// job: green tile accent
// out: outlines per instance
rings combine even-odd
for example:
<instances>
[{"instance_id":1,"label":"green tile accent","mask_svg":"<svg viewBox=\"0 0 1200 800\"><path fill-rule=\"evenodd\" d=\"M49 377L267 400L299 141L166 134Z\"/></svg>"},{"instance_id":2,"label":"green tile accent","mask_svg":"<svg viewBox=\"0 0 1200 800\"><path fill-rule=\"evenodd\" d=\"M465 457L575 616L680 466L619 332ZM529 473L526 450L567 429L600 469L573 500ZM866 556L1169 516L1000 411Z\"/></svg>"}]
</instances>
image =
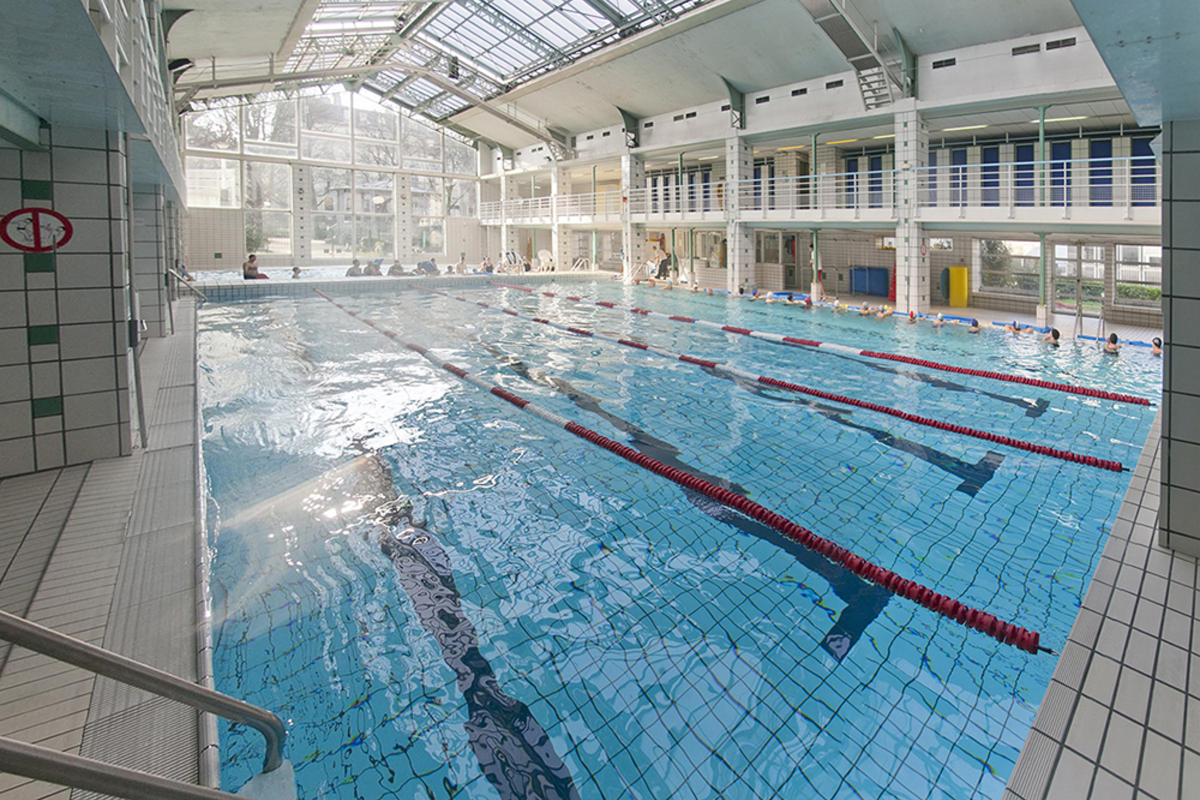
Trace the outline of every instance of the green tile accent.
<instances>
[{"instance_id":1,"label":"green tile accent","mask_svg":"<svg viewBox=\"0 0 1200 800\"><path fill-rule=\"evenodd\" d=\"M32 400L32 413L34 418L39 418L58 415L62 415L63 409L62 396L55 396L53 397L36 398Z\"/></svg>"},{"instance_id":2,"label":"green tile accent","mask_svg":"<svg viewBox=\"0 0 1200 800\"><path fill-rule=\"evenodd\" d=\"M56 344L59 340L59 331L57 325L43 325L39 326L31 326L27 328L28 342L29 346L49 344Z\"/></svg>"},{"instance_id":3,"label":"green tile accent","mask_svg":"<svg viewBox=\"0 0 1200 800\"><path fill-rule=\"evenodd\" d=\"M38 180L21 180L22 197L26 200L52 200L52 184L50 181Z\"/></svg>"},{"instance_id":4,"label":"green tile accent","mask_svg":"<svg viewBox=\"0 0 1200 800\"><path fill-rule=\"evenodd\" d=\"M45 253L24 253L24 268L26 273L39 272L55 272L55 260L53 251Z\"/></svg>"}]
</instances>

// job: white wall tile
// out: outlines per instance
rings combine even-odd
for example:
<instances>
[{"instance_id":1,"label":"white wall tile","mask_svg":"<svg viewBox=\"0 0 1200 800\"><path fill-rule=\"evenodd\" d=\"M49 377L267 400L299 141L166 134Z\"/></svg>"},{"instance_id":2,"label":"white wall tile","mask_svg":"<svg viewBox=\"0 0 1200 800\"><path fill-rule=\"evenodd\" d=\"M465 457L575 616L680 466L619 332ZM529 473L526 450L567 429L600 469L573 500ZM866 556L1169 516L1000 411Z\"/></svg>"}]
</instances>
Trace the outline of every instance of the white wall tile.
<instances>
[{"instance_id":1,"label":"white wall tile","mask_svg":"<svg viewBox=\"0 0 1200 800\"><path fill-rule=\"evenodd\" d=\"M21 188L20 181L16 179L4 179L0 178L0 216L23 206L22 205Z\"/></svg>"},{"instance_id":2,"label":"white wall tile","mask_svg":"<svg viewBox=\"0 0 1200 800\"><path fill-rule=\"evenodd\" d=\"M111 288L112 283L111 264L111 255L104 253L77 254L73 253L59 253L56 258L56 271L58 278L58 288Z\"/></svg>"},{"instance_id":3,"label":"white wall tile","mask_svg":"<svg viewBox=\"0 0 1200 800\"><path fill-rule=\"evenodd\" d=\"M57 308L55 292L43 290L26 292L28 316L28 325L52 325L57 323Z\"/></svg>"},{"instance_id":4,"label":"white wall tile","mask_svg":"<svg viewBox=\"0 0 1200 800\"><path fill-rule=\"evenodd\" d=\"M65 324L111 321L113 317L112 312L112 296L109 290L101 289L64 289L59 292L59 307L60 321Z\"/></svg>"},{"instance_id":5,"label":"white wall tile","mask_svg":"<svg viewBox=\"0 0 1200 800\"><path fill-rule=\"evenodd\" d=\"M107 220L87 219L77 219L73 221L74 233L72 240L66 244L62 250L66 253L110 253L112 245L110 224Z\"/></svg>"},{"instance_id":6,"label":"white wall tile","mask_svg":"<svg viewBox=\"0 0 1200 800\"><path fill-rule=\"evenodd\" d=\"M22 401L18 402L0 404L0 439L9 439L32 436L32 407L30 402Z\"/></svg>"},{"instance_id":7,"label":"white wall tile","mask_svg":"<svg viewBox=\"0 0 1200 800\"><path fill-rule=\"evenodd\" d=\"M69 359L94 358L100 356L111 356L116 352L112 323L90 323L86 324L64 325L60 326L60 340L59 344L62 358Z\"/></svg>"},{"instance_id":8,"label":"white wall tile","mask_svg":"<svg viewBox=\"0 0 1200 800\"><path fill-rule=\"evenodd\" d=\"M57 344L34 345L28 348L29 356L29 360L33 362L40 362L57 361L59 358L59 349Z\"/></svg>"},{"instance_id":9,"label":"white wall tile","mask_svg":"<svg viewBox=\"0 0 1200 800\"><path fill-rule=\"evenodd\" d=\"M4 178L19 179L21 175L20 158L20 151L15 149L0 148L0 178Z\"/></svg>"},{"instance_id":10,"label":"white wall tile","mask_svg":"<svg viewBox=\"0 0 1200 800\"><path fill-rule=\"evenodd\" d=\"M82 218L98 219L108 219L110 214L109 202L110 188L107 184L74 184L60 187L55 193L55 210L63 214L73 221Z\"/></svg>"},{"instance_id":11,"label":"white wall tile","mask_svg":"<svg viewBox=\"0 0 1200 800\"><path fill-rule=\"evenodd\" d=\"M55 182L89 183L108 184L108 153L104 151L79 149L63 147L54 147L51 151ZM69 187L64 187L62 191L70 191Z\"/></svg>"},{"instance_id":12,"label":"white wall tile","mask_svg":"<svg viewBox=\"0 0 1200 800\"><path fill-rule=\"evenodd\" d=\"M0 365L28 364L29 358L28 339L26 330L22 328L0 329Z\"/></svg>"},{"instance_id":13,"label":"white wall tile","mask_svg":"<svg viewBox=\"0 0 1200 800\"><path fill-rule=\"evenodd\" d=\"M74 464L89 462L101 458L118 457L121 453L119 426L111 425L102 427L70 431L65 432L67 463Z\"/></svg>"},{"instance_id":14,"label":"white wall tile","mask_svg":"<svg viewBox=\"0 0 1200 800\"><path fill-rule=\"evenodd\" d=\"M63 419L61 415L38 418L34 419L34 429L35 435L42 435L50 433L59 432L63 430Z\"/></svg>"},{"instance_id":15,"label":"white wall tile","mask_svg":"<svg viewBox=\"0 0 1200 800\"><path fill-rule=\"evenodd\" d=\"M61 383L59 365L57 361L32 364L30 368L32 387L34 397L47 397L61 395Z\"/></svg>"},{"instance_id":16,"label":"white wall tile","mask_svg":"<svg viewBox=\"0 0 1200 800\"><path fill-rule=\"evenodd\" d=\"M69 395L90 393L116 389L116 367L113 357L78 360L66 360L61 362L63 394Z\"/></svg>"},{"instance_id":17,"label":"white wall tile","mask_svg":"<svg viewBox=\"0 0 1200 800\"><path fill-rule=\"evenodd\" d=\"M110 391L79 395L68 395L63 397L63 410L64 426L67 431L118 423L117 392Z\"/></svg>"},{"instance_id":18,"label":"white wall tile","mask_svg":"<svg viewBox=\"0 0 1200 800\"><path fill-rule=\"evenodd\" d=\"M22 163L22 178L29 180L51 180L50 161L50 154L43 152L22 151L21 155Z\"/></svg>"},{"instance_id":19,"label":"white wall tile","mask_svg":"<svg viewBox=\"0 0 1200 800\"><path fill-rule=\"evenodd\" d=\"M0 291L0 328L10 328L23 327L28 324L24 298L26 293L18 291Z\"/></svg>"},{"instance_id":20,"label":"white wall tile","mask_svg":"<svg viewBox=\"0 0 1200 800\"><path fill-rule=\"evenodd\" d=\"M46 435L35 436L36 467L39 471L60 467L65 465L64 438L61 433L53 433Z\"/></svg>"},{"instance_id":21,"label":"white wall tile","mask_svg":"<svg viewBox=\"0 0 1200 800\"><path fill-rule=\"evenodd\" d=\"M28 273L25 277L26 288L30 290L55 290L55 273L39 272L36 273Z\"/></svg>"},{"instance_id":22,"label":"white wall tile","mask_svg":"<svg viewBox=\"0 0 1200 800\"><path fill-rule=\"evenodd\" d=\"M31 399L30 375L29 369L26 365L0 366L0 402L10 402Z\"/></svg>"},{"instance_id":23,"label":"white wall tile","mask_svg":"<svg viewBox=\"0 0 1200 800\"><path fill-rule=\"evenodd\" d=\"M7 290L23 290L25 286L25 277L23 259L21 255L12 253L0 253L0 291Z\"/></svg>"},{"instance_id":24,"label":"white wall tile","mask_svg":"<svg viewBox=\"0 0 1200 800\"><path fill-rule=\"evenodd\" d=\"M34 471L34 450L32 437L7 441L0 441L0 476L21 474Z\"/></svg>"}]
</instances>

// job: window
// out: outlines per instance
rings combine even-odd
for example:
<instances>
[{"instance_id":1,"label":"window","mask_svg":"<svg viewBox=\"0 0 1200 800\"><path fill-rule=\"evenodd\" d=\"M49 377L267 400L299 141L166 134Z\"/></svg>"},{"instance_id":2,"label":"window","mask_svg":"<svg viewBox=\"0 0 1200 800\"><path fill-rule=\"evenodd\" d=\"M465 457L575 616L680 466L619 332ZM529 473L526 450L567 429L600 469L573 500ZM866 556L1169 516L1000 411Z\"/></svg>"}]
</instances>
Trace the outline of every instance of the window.
<instances>
[{"instance_id":1,"label":"window","mask_svg":"<svg viewBox=\"0 0 1200 800\"><path fill-rule=\"evenodd\" d=\"M185 122L186 145L189 149L234 152L239 150L239 108L234 106L227 108L219 108L188 115Z\"/></svg>"},{"instance_id":2,"label":"window","mask_svg":"<svg viewBox=\"0 0 1200 800\"><path fill-rule=\"evenodd\" d=\"M405 118L403 122L402 135L402 166L406 169L411 169L438 172L442 172L442 136L440 132L411 118Z\"/></svg>"},{"instance_id":3,"label":"window","mask_svg":"<svg viewBox=\"0 0 1200 800\"><path fill-rule=\"evenodd\" d=\"M231 208L239 208L241 204L240 178L241 166L239 161L229 159L211 158L189 156L186 160L188 199L190 207Z\"/></svg>"},{"instance_id":4,"label":"window","mask_svg":"<svg viewBox=\"0 0 1200 800\"><path fill-rule=\"evenodd\" d=\"M353 217L349 214L313 214L312 251L314 258L352 258L353 226Z\"/></svg>"},{"instance_id":5,"label":"window","mask_svg":"<svg viewBox=\"0 0 1200 800\"><path fill-rule=\"evenodd\" d=\"M273 163L245 162L245 207L249 209L278 209L287 210L291 208L291 169L289 165Z\"/></svg>"},{"instance_id":6,"label":"window","mask_svg":"<svg viewBox=\"0 0 1200 800\"><path fill-rule=\"evenodd\" d=\"M266 211L255 209L247 209L245 216L245 229L246 249L247 253L285 255L292 255L292 216L290 212Z\"/></svg>"},{"instance_id":7,"label":"window","mask_svg":"<svg viewBox=\"0 0 1200 800\"><path fill-rule=\"evenodd\" d=\"M477 185L474 180L462 179L450 179L446 181L447 187L447 198L446 207L447 215L453 217L474 217L477 212Z\"/></svg>"},{"instance_id":8,"label":"window","mask_svg":"<svg viewBox=\"0 0 1200 800\"><path fill-rule=\"evenodd\" d=\"M896 251L896 236L876 236L876 249Z\"/></svg>"},{"instance_id":9,"label":"window","mask_svg":"<svg viewBox=\"0 0 1200 800\"><path fill-rule=\"evenodd\" d=\"M945 238L931 237L929 240L929 249L933 251L952 251L954 242L953 238Z\"/></svg>"},{"instance_id":10,"label":"window","mask_svg":"<svg viewBox=\"0 0 1200 800\"><path fill-rule=\"evenodd\" d=\"M316 167L311 170L312 180L312 207L314 211L343 211L348 212L352 210L351 195L351 172L347 169L335 169Z\"/></svg>"},{"instance_id":11,"label":"window","mask_svg":"<svg viewBox=\"0 0 1200 800\"><path fill-rule=\"evenodd\" d=\"M443 179L434 177L414 175L411 179L410 186L412 198L412 212L414 216L442 216L444 212Z\"/></svg>"},{"instance_id":12,"label":"window","mask_svg":"<svg viewBox=\"0 0 1200 800\"><path fill-rule=\"evenodd\" d=\"M301 127L304 132L328 133L348 136L350 132L350 94L343 92L334 92L324 96L304 97L300 99Z\"/></svg>"},{"instance_id":13,"label":"window","mask_svg":"<svg viewBox=\"0 0 1200 800\"><path fill-rule=\"evenodd\" d=\"M654 124L653 122L647 122L643 125L644 129L648 129L653 128Z\"/></svg>"},{"instance_id":14,"label":"window","mask_svg":"<svg viewBox=\"0 0 1200 800\"><path fill-rule=\"evenodd\" d=\"M825 84L825 88L828 90L829 89L841 88L844 84L843 80L839 79L839 80L830 81Z\"/></svg>"},{"instance_id":15,"label":"window","mask_svg":"<svg viewBox=\"0 0 1200 800\"><path fill-rule=\"evenodd\" d=\"M266 155L295 158L297 154L297 121L296 100L280 100L273 102L264 102L248 104L243 107L243 125L244 151L249 154Z\"/></svg>"},{"instance_id":16,"label":"window","mask_svg":"<svg viewBox=\"0 0 1200 800\"><path fill-rule=\"evenodd\" d=\"M375 166L398 167L400 162L398 149L396 145L389 145L366 142L356 142L354 146L354 158L356 164L367 166Z\"/></svg>"},{"instance_id":17,"label":"window","mask_svg":"<svg viewBox=\"0 0 1200 800\"><path fill-rule=\"evenodd\" d=\"M697 112L692 111L694 112L687 112L685 115L685 119L692 119L696 117L697 116Z\"/></svg>"},{"instance_id":18,"label":"window","mask_svg":"<svg viewBox=\"0 0 1200 800\"><path fill-rule=\"evenodd\" d=\"M308 160L347 163L351 162L351 145L350 140L305 134L302 139L302 157Z\"/></svg>"},{"instance_id":19,"label":"window","mask_svg":"<svg viewBox=\"0 0 1200 800\"><path fill-rule=\"evenodd\" d=\"M979 269L978 292L1039 296L1039 284L1040 244L1035 241L995 240L986 239L978 241L979 257Z\"/></svg>"},{"instance_id":20,"label":"window","mask_svg":"<svg viewBox=\"0 0 1200 800\"><path fill-rule=\"evenodd\" d=\"M395 217L391 215L383 216L372 216L360 215L355 218L356 243L355 254L367 260L395 257Z\"/></svg>"},{"instance_id":21,"label":"window","mask_svg":"<svg viewBox=\"0 0 1200 800\"><path fill-rule=\"evenodd\" d=\"M445 244L444 220L440 218L418 218L413 220L413 236L412 241L413 249L416 254L436 254L443 253Z\"/></svg>"},{"instance_id":22,"label":"window","mask_svg":"<svg viewBox=\"0 0 1200 800\"><path fill-rule=\"evenodd\" d=\"M1113 304L1120 306L1160 308L1161 303L1162 263L1162 247L1158 245L1139 245L1117 244L1115 265L1116 269L1116 296Z\"/></svg>"},{"instance_id":23,"label":"window","mask_svg":"<svg viewBox=\"0 0 1200 800\"><path fill-rule=\"evenodd\" d=\"M1062 39L1045 42L1047 51L1075 46L1076 42L1075 36Z\"/></svg>"},{"instance_id":24,"label":"window","mask_svg":"<svg viewBox=\"0 0 1200 800\"><path fill-rule=\"evenodd\" d=\"M806 95L808 90L805 88L800 88L792 90L791 95L793 97Z\"/></svg>"},{"instance_id":25,"label":"window","mask_svg":"<svg viewBox=\"0 0 1200 800\"><path fill-rule=\"evenodd\" d=\"M468 144L460 142L451 136L447 134L444 138L445 166L445 172L454 174L477 175L477 152L476 148Z\"/></svg>"},{"instance_id":26,"label":"window","mask_svg":"<svg viewBox=\"0 0 1200 800\"><path fill-rule=\"evenodd\" d=\"M1040 44L1032 44L1030 45L1018 46L1012 48L1012 55L1015 56L1040 52Z\"/></svg>"},{"instance_id":27,"label":"window","mask_svg":"<svg viewBox=\"0 0 1200 800\"><path fill-rule=\"evenodd\" d=\"M762 104L770 102L770 96L763 96L755 99L755 104Z\"/></svg>"},{"instance_id":28,"label":"window","mask_svg":"<svg viewBox=\"0 0 1200 800\"><path fill-rule=\"evenodd\" d=\"M956 58L951 58L936 60L932 63L932 69L940 69L955 66L956 64Z\"/></svg>"},{"instance_id":29,"label":"window","mask_svg":"<svg viewBox=\"0 0 1200 800\"><path fill-rule=\"evenodd\" d=\"M359 92L353 99L354 135L356 139L368 139L395 143L398 139L399 117L394 109L390 109L376 102L369 96Z\"/></svg>"},{"instance_id":30,"label":"window","mask_svg":"<svg viewBox=\"0 0 1200 800\"><path fill-rule=\"evenodd\" d=\"M354 176L355 192L356 198L355 211L359 213L376 214L394 214L394 173L355 171Z\"/></svg>"}]
</instances>

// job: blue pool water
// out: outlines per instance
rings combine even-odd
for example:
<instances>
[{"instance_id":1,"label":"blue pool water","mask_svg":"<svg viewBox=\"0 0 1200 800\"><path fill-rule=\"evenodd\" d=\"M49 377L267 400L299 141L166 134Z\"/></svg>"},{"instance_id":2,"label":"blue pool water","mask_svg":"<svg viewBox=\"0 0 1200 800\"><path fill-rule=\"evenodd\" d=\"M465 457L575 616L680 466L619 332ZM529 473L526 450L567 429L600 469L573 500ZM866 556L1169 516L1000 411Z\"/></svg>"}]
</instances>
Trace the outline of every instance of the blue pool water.
<instances>
[{"instance_id":1,"label":"blue pool water","mask_svg":"<svg viewBox=\"0 0 1200 800\"><path fill-rule=\"evenodd\" d=\"M201 315L205 457L212 499L211 543L218 688L277 711L290 727L288 750L303 797L864 798L999 798L1055 666L1053 656L1024 654L888 594L781 539L769 529L623 461L442 371L315 297L207 305ZM367 318L571 420L733 490L914 581L1041 633L1044 645L1061 647L1128 483L1126 477L764 387L740 385L685 363L560 332L448 299L406 291L337 298ZM501 288L455 288L456 293L939 419L1134 464L1156 410L895 364L807 351ZM944 329L602 283L569 286L569 293L799 336L1155 397L1162 363L1142 351L1109 358L1075 343L1050 352L1031 339ZM261 766L262 741L252 730L222 729L223 785L236 789Z\"/></svg>"}]
</instances>

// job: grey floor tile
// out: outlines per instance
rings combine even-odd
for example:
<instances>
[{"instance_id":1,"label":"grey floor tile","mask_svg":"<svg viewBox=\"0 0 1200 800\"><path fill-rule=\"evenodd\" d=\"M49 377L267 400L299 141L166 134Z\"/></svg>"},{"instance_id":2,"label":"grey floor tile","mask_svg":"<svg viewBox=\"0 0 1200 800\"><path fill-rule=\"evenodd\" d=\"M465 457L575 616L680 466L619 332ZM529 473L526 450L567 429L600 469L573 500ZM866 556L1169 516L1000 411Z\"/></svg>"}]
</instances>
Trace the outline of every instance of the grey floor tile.
<instances>
[{"instance_id":1,"label":"grey floor tile","mask_svg":"<svg viewBox=\"0 0 1200 800\"><path fill-rule=\"evenodd\" d=\"M1150 691L1152 682L1149 677L1135 669L1122 667L1113 708L1141 725L1145 723L1149 706Z\"/></svg>"},{"instance_id":2,"label":"grey floor tile","mask_svg":"<svg viewBox=\"0 0 1200 800\"><path fill-rule=\"evenodd\" d=\"M1077 704L1065 742L1068 746L1090 761L1098 761L1104 734L1110 713L1108 707L1086 697L1082 697Z\"/></svg>"},{"instance_id":3,"label":"grey floor tile","mask_svg":"<svg viewBox=\"0 0 1200 800\"><path fill-rule=\"evenodd\" d=\"M1145 729L1140 725L1118 714L1113 714L1110 718L1102 750L1101 765L1123 779L1137 785L1139 761Z\"/></svg>"},{"instance_id":4,"label":"grey floor tile","mask_svg":"<svg viewBox=\"0 0 1200 800\"><path fill-rule=\"evenodd\" d=\"M1149 722L1151 729L1176 742L1183 743L1184 717L1186 706L1186 697L1184 693L1160 681L1155 681L1152 688L1151 711Z\"/></svg>"},{"instance_id":5,"label":"grey floor tile","mask_svg":"<svg viewBox=\"0 0 1200 800\"><path fill-rule=\"evenodd\" d=\"M1091 796L1097 800L1101 798L1105 800L1133 800L1134 787L1106 770L1100 769L1096 774Z\"/></svg>"},{"instance_id":6,"label":"grey floor tile","mask_svg":"<svg viewBox=\"0 0 1200 800\"><path fill-rule=\"evenodd\" d=\"M1084 694L1107 707L1111 705L1114 697L1121 666L1118 661L1096 653L1092 659L1089 665L1083 689Z\"/></svg>"},{"instance_id":7,"label":"grey floor tile","mask_svg":"<svg viewBox=\"0 0 1200 800\"><path fill-rule=\"evenodd\" d=\"M1070 750L1063 750L1053 776L1047 797L1056 800L1087 800L1090 795L1090 789L1096 765Z\"/></svg>"},{"instance_id":8,"label":"grey floor tile","mask_svg":"<svg viewBox=\"0 0 1200 800\"><path fill-rule=\"evenodd\" d=\"M1172 800L1179 796L1179 779L1181 764L1182 748L1178 745L1151 731L1146 736L1144 744L1141 773L1138 788L1161 800Z\"/></svg>"}]
</instances>

